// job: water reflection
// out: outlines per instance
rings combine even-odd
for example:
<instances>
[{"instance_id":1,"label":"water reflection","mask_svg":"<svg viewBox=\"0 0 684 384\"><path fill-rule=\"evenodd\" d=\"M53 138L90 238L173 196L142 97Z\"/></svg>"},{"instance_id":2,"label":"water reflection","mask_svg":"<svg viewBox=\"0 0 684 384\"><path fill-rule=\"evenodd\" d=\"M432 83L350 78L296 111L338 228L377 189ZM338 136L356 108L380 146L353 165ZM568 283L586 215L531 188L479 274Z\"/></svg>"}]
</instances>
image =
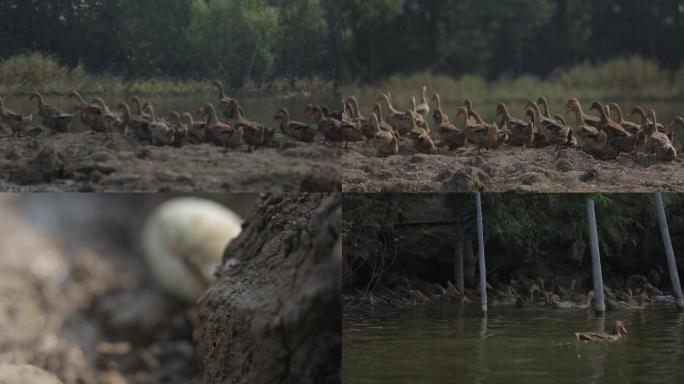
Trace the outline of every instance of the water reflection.
<instances>
[{"instance_id":1,"label":"water reflection","mask_svg":"<svg viewBox=\"0 0 684 384\"><path fill-rule=\"evenodd\" d=\"M343 379L345 383L452 383L456 382L547 383L629 383L646 382L659 383L682 382L684 378L684 344L684 315L677 312L671 304L659 304L642 312L628 313L609 313L604 316L596 316L590 312L535 309L491 308L488 318L483 318L475 306L439 305L420 306L405 309L350 307L345 312L343 323ZM615 343L588 343L576 341L574 331L600 331L609 327L616 320L623 320L629 332L623 341Z\"/></svg>"}]
</instances>

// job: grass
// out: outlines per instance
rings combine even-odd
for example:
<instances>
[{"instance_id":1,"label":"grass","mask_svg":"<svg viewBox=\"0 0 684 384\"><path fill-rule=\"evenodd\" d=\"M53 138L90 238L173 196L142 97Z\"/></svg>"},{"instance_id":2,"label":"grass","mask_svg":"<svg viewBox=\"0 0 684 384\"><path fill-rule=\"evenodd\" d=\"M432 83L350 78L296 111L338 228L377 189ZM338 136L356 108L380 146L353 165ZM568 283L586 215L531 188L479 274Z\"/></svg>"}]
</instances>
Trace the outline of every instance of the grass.
<instances>
[{"instance_id":1,"label":"grass","mask_svg":"<svg viewBox=\"0 0 684 384\"><path fill-rule=\"evenodd\" d=\"M206 93L211 79L195 80L184 80L165 78L154 78L126 80L120 76L88 73L82 65L72 68L61 65L55 58L38 53L22 54L0 61L0 94L5 96L26 94L38 90L47 95L64 94L73 89L85 94L128 94L151 95L172 95ZM264 83L249 82L239 89L225 90L230 93L253 94L291 93L296 94L315 94L333 89L333 82L316 77L292 79L278 78Z\"/></svg>"},{"instance_id":2,"label":"grass","mask_svg":"<svg viewBox=\"0 0 684 384\"><path fill-rule=\"evenodd\" d=\"M408 75L396 75L376 84L353 84L345 86L343 90L345 95L354 94L365 100L370 100L378 95L380 91L390 90L396 100L406 100L410 97L419 95L419 90L426 84L431 92L439 92L443 99L456 100L471 99L495 102L503 100L508 101L522 101L543 95L552 100L566 100L570 97L577 97L581 100L624 99L665 100L684 99L684 67L675 73L662 69L655 62L638 57L631 57L622 59L616 59L599 64L584 63L565 69L558 69L545 79L529 75L513 78L503 76L491 83L478 76L466 75L457 78L425 72Z\"/></svg>"}]
</instances>

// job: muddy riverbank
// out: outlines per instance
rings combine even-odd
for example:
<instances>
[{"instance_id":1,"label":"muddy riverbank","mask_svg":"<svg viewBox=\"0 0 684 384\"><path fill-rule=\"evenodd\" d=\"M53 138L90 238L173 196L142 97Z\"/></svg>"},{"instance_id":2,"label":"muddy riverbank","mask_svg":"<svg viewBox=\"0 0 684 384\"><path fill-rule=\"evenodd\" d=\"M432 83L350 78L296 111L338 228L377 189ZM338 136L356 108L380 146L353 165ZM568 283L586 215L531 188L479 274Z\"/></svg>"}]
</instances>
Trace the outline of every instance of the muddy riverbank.
<instances>
[{"instance_id":1,"label":"muddy riverbank","mask_svg":"<svg viewBox=\"0 0 684 384\"><path fill-rule=\"evenodd\" d=\"M598 160L579 150L570 148L557 150L551 147L540 149L522 149L508 146L476 156L471 154L472 148L451 152L441 148L436 156L419 154L411 148L403 148L398 156L378 158L370 146L353 146L343 153L343 192L467 192L471 191L559 193L574 192L625 192L684 191L684 172L681 172L682 158L670 163L659 162L650 154L641 153L637 156L621 155L617 160Z\"/></svg>"},{"instance_id":2,"label":"muddy riverbank","mask_svg":"<svg viewBox=\"0 0 684 384\"><path fill-rule=\"evenodd\" d=\"M246 148L225 152L222 148L208 144L184 146L180 148L143 145L129 136L80 133L52 135L42 132L22 138L11 138L6 130L0 137L0 191L106 192L167 192L171 191L232 192L270 191L305 192L340 191L341 168L339 164L339 150L333 146L300 143L286 140L276 147L247 152Z\"/></svg>"}]
</instances>

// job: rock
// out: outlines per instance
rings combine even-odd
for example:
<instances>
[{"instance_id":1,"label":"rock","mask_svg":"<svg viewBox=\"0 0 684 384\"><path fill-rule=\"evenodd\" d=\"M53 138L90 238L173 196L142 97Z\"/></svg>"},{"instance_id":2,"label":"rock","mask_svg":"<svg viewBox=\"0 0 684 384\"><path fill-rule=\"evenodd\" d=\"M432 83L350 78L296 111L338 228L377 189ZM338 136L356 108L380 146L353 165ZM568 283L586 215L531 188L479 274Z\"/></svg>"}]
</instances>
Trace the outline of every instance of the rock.
<instances>
[{"instance_id":1,"label":"rock","mask_svg":"<svg viewBox=\"0 0 684 384\"><path fill-rule=\"evenodd\" d=\"M265 196L256 213L245 223L243 234L227 248L223 266L216 281L199 301L194 336L206 383L340 383L341 347L341 250L340 235L341 195L307 194L299 196L283 195Z\"/></svg>"},{"instance_id":2,"label":"rock","mask_svg":"<svg viewBox=\"0 0 684 384\"><path fill-rule=\"evenodd\" d=\"M0 384L62 384L62 381L50 373L40 368L30 365L0 365Z\"/></svg>"}]
</instances>

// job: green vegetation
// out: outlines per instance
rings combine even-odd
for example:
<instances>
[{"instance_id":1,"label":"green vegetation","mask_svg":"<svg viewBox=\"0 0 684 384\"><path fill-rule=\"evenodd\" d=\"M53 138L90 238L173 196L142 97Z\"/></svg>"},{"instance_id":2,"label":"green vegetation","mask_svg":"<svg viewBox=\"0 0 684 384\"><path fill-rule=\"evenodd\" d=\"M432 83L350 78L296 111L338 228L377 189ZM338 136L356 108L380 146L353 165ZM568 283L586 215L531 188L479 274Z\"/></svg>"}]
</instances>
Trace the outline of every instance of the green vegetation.
<instances>
[{"instance_id":1,"label":"green vegetation","mask_svg":"<svg viewBox=\"0 0 684 384\"><path fill-rule=\"evenodd\" d=\"M81 63L73 69L60 64L57 59L38 53L14 56L6 60L0 60L0 95L24 94L38 89L45 94L63 94L74 88L84 94L182 94L205 93L210 90L209 79L197 80L182 80L170 78L156 77L127 80L121 76L106 74L90 74ZM299 92L314 93L333 89L333 82L320 77L314 76L309 78L289 78L279 77L266 82L259 83L255 81L246 82L238 89L231 92L250 93L270 93Z\"/></svg>"},{"instance_id":2,"label":"green vegetation","mask_svg":"<svg viewBox=\"0 0 684 384\"><path fill-rule=\"evenodd\" d=\"M343 43L346 81L351 84L370 84L399 91L410 85L414 92L418 83L431 82L434 88L475 98L514 99L542 94L548 96L571 93L592 98L627 95L654 98L682 97L684 86L684 28L684 0L665 0L645 3L638 0L476 0L430 1L374 0L343 0Z\"/></svg>"},{"instance_id":3,"label":"green vegetation","mask_svg":"<svg viewBox=\"0 0 684 384\"><path fill-rule=\"evenodd\" d=\"M624 59L614 59L598 65L582 63L572 67L555 71L543 79L530 74L514 78L506 76L490 81L479 75L467 75L456 77L425 72L408 75L397 74L375 84L366 85L358 84L350 84L344 87L345 94L354 94L366 98L376 97L380 91L391 90L396 100L407 100L412 96L416 96L421 87L426 84L432 92L439 92L443 98L460 100L467 98L478 100L497 101L524 100L542 95L554 100L565 100L571 96L586 100L625 99L644 99L655 100L684 98L684 68L674 72L659 67L656 62L638 57Z\"/></svg>"},{"instance_id":4,"label":"green vegetation","mask_svg":"<svg viewBox=\"0 0 684 384\"><path fill-rule=\"evenodd\" d=\"M342 225L345 254L345 283L348 287L361 288L379 284L397 274L417 277L426 281L453 281L454 249L464 245L466 277L472 286L476 277L476 256L474 196L470 194L443 195L403 194L349 195L344 196ZM538 274L588 273L590 262L586 221L586 195L518 194L483 194L483 204L488 270L495 275L495 280L507 282L513 275L533 278ZM650 194L594 194L603 267L607 278L622 278L634 273L645 274L657 265L665 267L665 257ZM672 194L665 197L674 250L684 248L684 215L684 196ZM463 229L463 237L459 241L459 227ZM417 221L425 224L408 225Z\"/></svg>"},{"instance_id":5,"label":"green vegetation","mask_svg":"<svg viewBox=\"0 0 684 384\"><path fill-rule=\"evenodd\" d=\"M232 89L267 90L319 89L332 84L341 64L338 57L339 35L338 27L339 11L334 0L113 0L72 0L44 1L0 0L0 25L4 26L0 38L0 60L3 66L2 81L3 92L25 92L27 87L39 87L47 91L64 91L63 85L96 91L104 88L110 91L129 90L139 92L183 92L206 88L207 79L220 79Z\"/></svg>"}]
</instances>

